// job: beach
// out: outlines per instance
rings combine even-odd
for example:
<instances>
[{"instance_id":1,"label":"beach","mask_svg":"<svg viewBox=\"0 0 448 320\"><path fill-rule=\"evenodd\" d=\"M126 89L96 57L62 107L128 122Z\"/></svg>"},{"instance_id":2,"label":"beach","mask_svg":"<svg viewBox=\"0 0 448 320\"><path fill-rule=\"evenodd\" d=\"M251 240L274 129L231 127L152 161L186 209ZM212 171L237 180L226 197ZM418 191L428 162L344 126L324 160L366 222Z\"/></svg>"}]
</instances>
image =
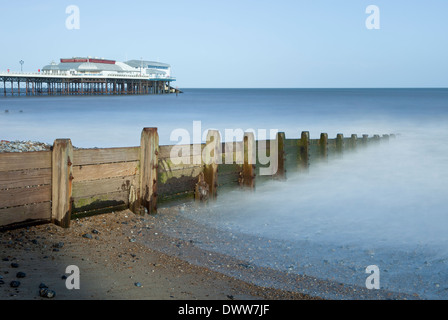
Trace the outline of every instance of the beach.
<instances>
[{"instance_id":1,"label":"beach","mask_svg":"<svg viewBox=\"0 0 448 320\"><path fill-rule=\"evenodd\" d=\"M229 300L320 300L319 292L335 295L342 299L363 299L396 300L419 299L419 297L380 290L369 290L311 277L280 273L276 271L252 266L245 261L238 260L231 257L198 249L193 241L183 241L164 235L162 230L154 228L156 216L137 216L128 210L119 212L73 220L70 229L64 229L54 225L48 224L7 231L0 233L2 248L0 254L0 274L3 282L0 286L2 300L45 300L49 298L39 296L39 286L43 284L57 294L52 299L61 300ZM189 255L196 251L195 255L206 255L208 260L215 264L223 264L236 272L246 273L244 277L255 279L270 278L295 286L296 290L283 290L272 287L256 285L254 281L247 281L213 270L209 267L190 263L173 255L169 255L144 245L149 242L153 242L155 247L172 246ZM79 267L80 289L69 290L66 286L67 277L71 277L71 272L66 273L67 266L75 266ZM17 289L10 286L11 281L19 281L20 285ZM178 208L164 208L163 211L178 210ZM314 294L304 294L300 292L304 290ZM18 273L24 273L25 277L19 276Z\"/></svg>"},{"instance_id":2,"label":"beach","mask_svg":"<svg viewBox=\"0 0 448 320\"><path fill-rule=\"evenodd\" d=\"M317 299L301 294L260 287L253 285L205 268L193 265L174 257L149 249L140 243L140 238L152 233L143 231L151 231L151 223L129 211L122 212L74 220L70 229L65 229L49 224L8 231L0 233L2 247L0 255L0 274L4 283L0 287L2 300L27 300L46 299L39 296L39 286L42 282L50 289L56 292L55 300L87 300L91 299L106 300L213 300ZM68 290L63 276L71 276L65 272L68 265L77 265L80 271L80 289ZM20 287L10 288L10 281L20 281ZM24 272L27 276L17 280L17 272ZM18 268L13 268L11 264L17 264Z\"/></svg>"}]
</instances>

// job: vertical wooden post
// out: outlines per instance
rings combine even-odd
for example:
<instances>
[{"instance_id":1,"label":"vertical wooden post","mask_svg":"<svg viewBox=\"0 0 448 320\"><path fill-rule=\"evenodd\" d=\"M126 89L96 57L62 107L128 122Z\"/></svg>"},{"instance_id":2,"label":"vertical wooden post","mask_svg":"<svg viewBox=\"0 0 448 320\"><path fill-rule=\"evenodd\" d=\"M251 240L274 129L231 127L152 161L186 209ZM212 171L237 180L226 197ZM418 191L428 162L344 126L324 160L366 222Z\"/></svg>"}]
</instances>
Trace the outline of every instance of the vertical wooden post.
<instances>
[{"instance_id":1,"label":"vertical wooden post","mask_svg":"<svg viewBox=\"0 0 448 320\"><path fill-rule=\"evenodd\" d=\"M243 147L243 156L244 162L242 167L242 171L240 185L251 189L255 189L255 180L256 158L256 144L253 132L247 132L244 134Z\"/></svg>"},{"instance_id":2,"label":"vertical wooden post","mask_svg":"<svg viewBox=\"0 0 448 320\"><path fill-rule=\"evenodd\" d=\"M305 131L301 133L301 138L299 142L299 154L298 152L299 158L299 164L300 168L307 169L309 168L310 152L310 143L309 132Z\"/></svg>"},{"instance_id":3,"label":"vertical wooden post","mask_svg":"<svg viewBox=\"0 0 448 320\"><path fill-rule=\"evenodd\" d=\"M362 140L362 144L365 146L367 146L368 142L368 137L370 137L366 134L364 134Z\"/></svg>"},{"instance_id":4,"label":"vertical wooden post","mask_svg":"<svg viewBox=\"0 0 448 320\"><path fill-rule=\"evenodd\" d=\"M354 150L357 148L357 134L353 134L351 135L350 146L353 151Z\"/></svg>"},{"instance_id":5,"label":"vertical wooden post","mask_svg":"<svg viewBox=\"0 0 448 320\"><path fill-rule=\"evenodd\" d=\"M320 154L323 160L326 161L328 160L328 134L326 133L321 133L319 144L320 144Z\"/></svg>"},{"instance_id":6,"label":"vertical wooden post","mask_svg":"<svg viewBox=\"0 0 448 320\"><path fill-rule=\"evenodd\" d=\"M140 194L139 201L141 205L146 208L149 214L157 213L157 203L158 193L157 182L157 175L159 152L159 138L157 128L144 128L141 135L140 158Z\"/></svg>"},{"instance_id":7,"label":"vertical wooden post","mask_svg":"<svg viewBox=\"0 0 448 320\"><path fill-rule=\"evenodd\" d=\"M221 151L220 153L222 147L221 143L221 139L219 131L215 130L209 130L207 136L206 144L205 148L203 152L204 170L204 181L208 184L209 188L209 199L213 200L217 198L218 179L218 164L221 163Z\"/></svg>"},{"instance_id":8,"label":"vertical wooden post","mask_svg":"<svg viewBox=\"0 0 448 320\"><path fill-rule=\"evenodd\" d=\"M343 152L344 144L344 138L343 134L337 134L336 143L336 152L340 154Z\"/></svg>"},{"instance_id":9,"label":"vertical wooden post","mask_svg":"<svg viewBox=\"0 0 448 320\"><path fill-rule=\"evenodd\" d=\"M70 225L72 203L72 182L73 178L72 173L73 149L72 144L70 139L58 139L54 142L52 154L52 212L51 219L53 223L67 229Z\"/></svg>"},{"instance_id":10,"label":"vertical wooden post","mask_svg":"<svg viewBox=\"0 0 448 320\"><path fill-rule=\"evenodd\" d=\"M278 132L275 141L271 141L270 150L270 155L271 159L276 156L277 156L277 171L274 175L275 178L280 179L286 179L285 156L285 133L283 132ZM272 148L272 143L276 143L277 145L277 155L273 155L272 152L276 148Z\"/></svg>"}]
</instances>

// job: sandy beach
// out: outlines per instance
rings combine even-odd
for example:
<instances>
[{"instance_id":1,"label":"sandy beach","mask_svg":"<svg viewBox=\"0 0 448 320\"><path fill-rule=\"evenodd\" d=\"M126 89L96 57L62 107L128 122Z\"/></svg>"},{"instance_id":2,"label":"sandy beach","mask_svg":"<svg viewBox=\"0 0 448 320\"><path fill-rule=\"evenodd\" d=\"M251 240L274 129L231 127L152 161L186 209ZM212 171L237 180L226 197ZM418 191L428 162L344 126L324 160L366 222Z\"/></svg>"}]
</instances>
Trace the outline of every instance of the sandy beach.
<instances>
[{"instance_id":1,"label":"sandy beach","mask_svg":"<svg viewBox=\"0 0 448 320\"><path fill-rule=\"evenodd\" d=\"M271 269L247 266L247 262L234 259L228 256L207 252L196 247L194 241L187 242L168 237L155 227L157 216L136 216L129 210L73 220L69 229L65 229L49 224L7 231L0 234L2 246L0 254L0 274L2 283L0 289L2 300L38 300L47 299L39 296L39 285L44 284L56 293L55 300L250 300L320 300L319 292L330 292L340 299L418 299L418 297L389 292L381 290L370 291L364 288L347 286L339 283L303 276L281 273ZM271 278L287 284L297 289L290 291L255 285L253 281L245 281L214 270L211 266L201 266L192 264L174 255L168 255L156 249L164 246L172 246L188 255L208 255L213 265L225 264L227 268L246 274L246 279ZM80 290L70 290L66 289L66 267L76 265L80 271ZM10 286L11 281L20 281L20 286L14 289ZM178 208L161 209L165 213ZM19 272L25 273L25 277L20 278ZM154 246L145 245L149 240ZM299 291L314 293L309 295Z\"/></svg>"},{"instance_id":2,"label":"sandy beach","mask_svg":"<svg viewBox=\"0 0 448 320\"><path fill-rule=\"evenodd\" d=\"M130 211L121 212L74 220L70 229L63 229L50 224L8 231L0 234L1 247L0 275L4 283L0 285L1 300L27 300L46 299L39 296L39 286L42 282L50 289L56 292L55 300L82 300L86 299L111 300L213 300L280 299L285 300L318 299L301 294L260 287L206 269L150 249L141 244L139 238L143 236L142 230L151 230L151 226L147 219L136 216ZM68 265L77 265L80 271L80 290L67 290L63 277ZM10 281L20 281L20 285L17 289L10 287ZM18 271L27 274L24 278L17 279Z\"/></svg>"}]
</instances>

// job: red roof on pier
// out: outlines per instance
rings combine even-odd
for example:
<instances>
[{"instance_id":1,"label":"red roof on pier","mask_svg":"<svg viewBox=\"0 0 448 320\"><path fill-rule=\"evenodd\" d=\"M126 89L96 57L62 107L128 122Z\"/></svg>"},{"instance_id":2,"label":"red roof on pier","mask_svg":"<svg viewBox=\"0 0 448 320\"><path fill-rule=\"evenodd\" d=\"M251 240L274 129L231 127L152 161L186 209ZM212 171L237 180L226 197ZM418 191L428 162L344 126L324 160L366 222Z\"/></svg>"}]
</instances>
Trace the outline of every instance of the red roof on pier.
<instances>
[{"instance_id":1,"label":"red roof on pier","mask_svg":"<svg viewBox=\"0 0 448 320\"><path fill-rule=\"evenodd\" d=\"M72 58L70 59L60 59L61 63L84 63L89 62L94 63L113 64L117 61L104 59L88 58Z\"/></svg>"}]
</instances>

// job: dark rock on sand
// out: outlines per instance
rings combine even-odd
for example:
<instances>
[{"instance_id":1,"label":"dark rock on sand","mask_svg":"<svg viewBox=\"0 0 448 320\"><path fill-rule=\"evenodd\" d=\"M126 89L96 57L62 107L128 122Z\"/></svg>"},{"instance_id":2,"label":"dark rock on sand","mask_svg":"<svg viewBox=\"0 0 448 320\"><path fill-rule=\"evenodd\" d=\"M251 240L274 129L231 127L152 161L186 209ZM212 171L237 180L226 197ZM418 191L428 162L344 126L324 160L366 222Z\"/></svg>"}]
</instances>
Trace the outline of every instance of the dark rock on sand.
<instances>
[{"instance_id":1,"label":"dark rock on sand","mask_svg":"<svg viewBox=\"0 0 448 320\"><path fill-rule=\"evenodd\" d=\"M56 296L56 292L47 288L41 288L39 292L39 294L41 297L51 299L55 297Z\"/></svg>"}]
</instances>

